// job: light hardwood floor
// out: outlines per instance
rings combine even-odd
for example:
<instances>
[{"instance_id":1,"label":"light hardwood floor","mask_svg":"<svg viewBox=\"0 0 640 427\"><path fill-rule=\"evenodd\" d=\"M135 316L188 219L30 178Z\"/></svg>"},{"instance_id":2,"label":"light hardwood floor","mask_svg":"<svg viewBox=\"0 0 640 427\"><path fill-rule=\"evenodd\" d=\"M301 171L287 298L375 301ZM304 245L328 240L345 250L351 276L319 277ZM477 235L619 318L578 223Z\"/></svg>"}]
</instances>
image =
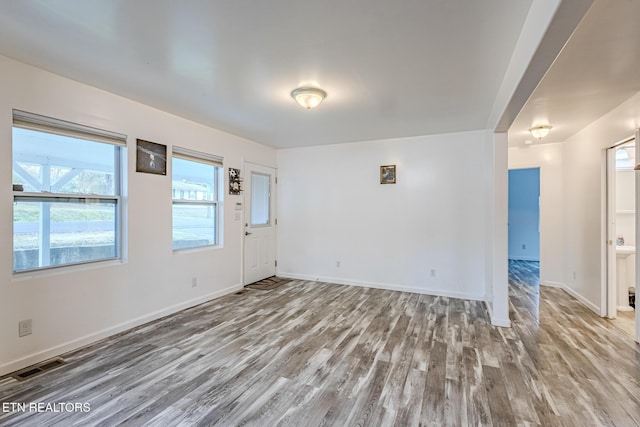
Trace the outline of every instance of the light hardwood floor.
<instances>
[{"instance_id":1,"label":"light hardwood floor","mask_svg":"<svg viewBox=\"0 0 640 427\"><path fill-rule=\"evenodd\" d=\"M635 311L621 311L617 310L617 319L610 319L608 320L617 327L625 332L631 339L635 339Z\"/></svg>"},{"instance_id":2,"label":"light hardwood floor","mask_svg":"<svg viewBox=\"0 0 640 427\"><path fill-rule=\"evenodd\" d=\"M298 426L345 425L517 425L576 426L599 425L633 426L640 424L640 348L604 319L599 318L561 290L544 288L540 297L535 286L528 285L526 276L512 276L511 314L513 328L492 328L483 303L423 295L312 282L295 281L270 291L246 290L240 295L229 295L63 356L69 364L21 383L11 379L0 380L0 402L90 402L90 413L0 413L1 426L219 425Z\"/></svg>"}]
</instances>

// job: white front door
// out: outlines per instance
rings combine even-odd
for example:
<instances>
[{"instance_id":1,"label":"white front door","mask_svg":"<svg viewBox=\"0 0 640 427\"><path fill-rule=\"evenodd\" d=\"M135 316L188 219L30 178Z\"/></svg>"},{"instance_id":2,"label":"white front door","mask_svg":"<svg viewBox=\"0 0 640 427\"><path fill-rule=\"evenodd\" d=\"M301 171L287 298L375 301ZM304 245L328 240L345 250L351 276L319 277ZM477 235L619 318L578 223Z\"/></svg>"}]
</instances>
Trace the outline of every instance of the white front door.
<instances>
[{"instance_id":1,"label":"white front door","mask_svg":"<svg viewBox=\"0 0 640 427\"><path fill-rule=\"evenodd\" d=\"M246 285L276 275L276 219L275 215L276 197L276 169L251 163L245 161L244 188L245 197L244 258L244 284Z\"/></svg>"}]
</instances>

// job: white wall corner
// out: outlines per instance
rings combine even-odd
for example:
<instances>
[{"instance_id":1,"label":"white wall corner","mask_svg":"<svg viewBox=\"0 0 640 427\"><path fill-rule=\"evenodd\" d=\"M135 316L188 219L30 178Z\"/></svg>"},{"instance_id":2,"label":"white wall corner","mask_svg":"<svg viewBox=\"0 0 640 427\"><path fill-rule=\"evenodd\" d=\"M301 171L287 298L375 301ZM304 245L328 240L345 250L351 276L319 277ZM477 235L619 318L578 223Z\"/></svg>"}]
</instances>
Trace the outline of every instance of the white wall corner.
<instances>
[{"instance_id":1,"label":"white wall corner","mask_svg":"<svg viewBox=\"0 0 640 427\"><path fill-rule=\"evenodd\" d=\"M491 319L491 323L493 326L509 328L512 326L510 319L506 318L498 318L492 315Z\"/></svg>"},{"instance_id":2,"label":"white wall corner","mask_svg":"<svg viewBox=\"0 0 640 427\"><path fill-rule=\"evenodd\" d=\"M606 317L606 312L604 308L600 307L587 299L569 287L565 284L560 282L548 281L544 281L539 284L543 286L561 289L576 299L582 304L593 311L601 317Z\"/></svg>"},{"instance_id":3,"label":"white wall corner","mask_svg":"<svg viewBox=\"0 0 640 427\"><path fill-rule=\"evenodd\" d=\"M493 326L502 327L512 327L511 322L509 318L502 318L496 317L493 313L493 311L490 303L486 302L485 301L486 308L489 315L489 317Z\"/></svg>"}]
</instances>

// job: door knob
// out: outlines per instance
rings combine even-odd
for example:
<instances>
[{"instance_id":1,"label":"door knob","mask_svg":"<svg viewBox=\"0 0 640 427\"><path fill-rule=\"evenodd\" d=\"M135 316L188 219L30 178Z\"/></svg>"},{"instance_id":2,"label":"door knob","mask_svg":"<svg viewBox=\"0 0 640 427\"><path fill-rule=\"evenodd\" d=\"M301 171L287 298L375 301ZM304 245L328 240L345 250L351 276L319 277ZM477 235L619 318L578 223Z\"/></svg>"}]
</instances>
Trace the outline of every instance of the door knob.
<instances>
[{"instance_id":1,"label":"door knob","mask_svg":"<svg viewBox=\"0 0 640 427\"><path fill-rule=\"evenodd\" d=\"M251 235L253 233L246 231L245 232L245 236Z\"/></svg>"}]
</instances>

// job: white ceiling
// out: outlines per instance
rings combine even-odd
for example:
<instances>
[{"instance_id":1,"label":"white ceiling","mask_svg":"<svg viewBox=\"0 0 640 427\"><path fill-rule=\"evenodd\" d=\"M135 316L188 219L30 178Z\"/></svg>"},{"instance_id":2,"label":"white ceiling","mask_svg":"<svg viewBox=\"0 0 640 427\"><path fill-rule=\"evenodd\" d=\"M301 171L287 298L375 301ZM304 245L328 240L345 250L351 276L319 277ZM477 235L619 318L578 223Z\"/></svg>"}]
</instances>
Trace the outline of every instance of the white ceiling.
<instances>
[{"instance_id":1,"label":"white ceiling","mask_svg":"<svg viewBox=\"0 0 640 427\"><path fill-rule=\"evenodd\" d=\"M594 121L640 91L640 0L596 0L560 54L531 96L509 129L509 146L521 146L525 140L533 140L528 130L532 125L549 124L554 127L548 136L543 139L543 143L563 142ZM628 134L621 134L620 139L629 136L640 123L640 105L625 112L629 116L618 118L628 123Z\"/></svg>"},{"instance_id":2,"label":"white ceiling","mask_svg":"<svg viewBox=\"0 0 640 427\"><path fill-rule=\"evenodd\" d=\"M176 114L277 148L485 129L513 51L531 5L531 0L390 0L314 1L288 0L253 1L194 0L183 2L164 0L25 0L0 2L0 53L36 66ZM317 85L329 93L324 103L312 111L302 110L289 96L290 91L299 85ZM549 90L563 90L562 82L554 81ZM592 43L586 36L580 43ZM605 67L598 58L596 66Z\"/></svg>"}]
</instances>

